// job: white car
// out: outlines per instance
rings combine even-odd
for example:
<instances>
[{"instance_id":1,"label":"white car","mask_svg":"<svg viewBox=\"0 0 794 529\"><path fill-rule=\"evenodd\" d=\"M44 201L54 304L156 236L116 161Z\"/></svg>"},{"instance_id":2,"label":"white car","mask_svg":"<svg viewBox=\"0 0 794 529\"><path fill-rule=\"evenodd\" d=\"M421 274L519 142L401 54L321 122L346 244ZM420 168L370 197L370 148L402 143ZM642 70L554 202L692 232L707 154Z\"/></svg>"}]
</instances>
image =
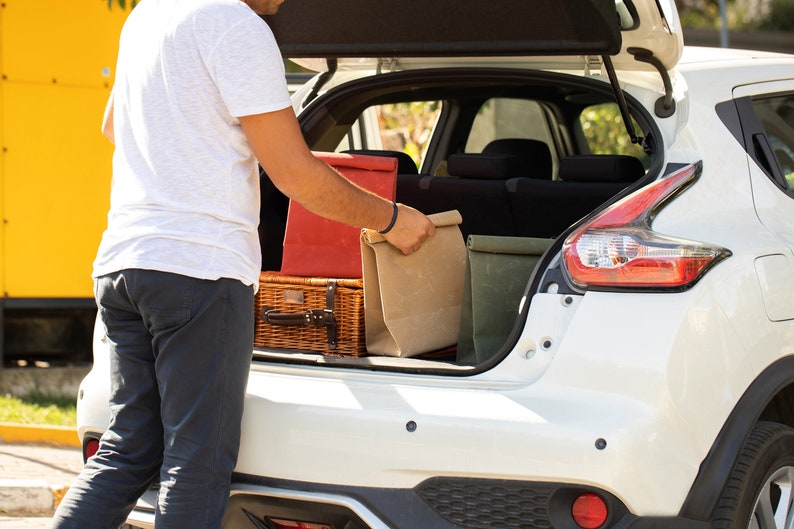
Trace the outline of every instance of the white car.
<instances>
[{"instance_id":1,"label":"white car","mask_svg":"<svg viewBox=\"0 0 794 529\"><path fill-rule=\"evenodd\" d=\"M396 199L428 213L457 208L463 236L542 240L547 248L519 273L520 291L498 342L485 340L473 349L406 358L391 356L332 356L306 350L255 346L246 400L242 443L224 528L387 529L624 529L791 528L794 510L794 57L762 52L685 48L673 0L531 0L505 2L352 0L347 2L286 2L270 22L286 57L327 70L295 93L294 102L308 143L315 151L361 150L401 157ZM107 352L98 327L94 367L81 386L78 413L79 430L88 451L107 424ZM397 135L384 115L421 107L420 134L406 126ZM134 527L152 528L154 491L143 497L127 522ZM266 263L277 269L281 234L264 239ZM285 211L285 198L271 192L262 211L277 217ZM516 277L471 274L475 288L485 280L508 283Z\"/></svg>"}]
</instances>

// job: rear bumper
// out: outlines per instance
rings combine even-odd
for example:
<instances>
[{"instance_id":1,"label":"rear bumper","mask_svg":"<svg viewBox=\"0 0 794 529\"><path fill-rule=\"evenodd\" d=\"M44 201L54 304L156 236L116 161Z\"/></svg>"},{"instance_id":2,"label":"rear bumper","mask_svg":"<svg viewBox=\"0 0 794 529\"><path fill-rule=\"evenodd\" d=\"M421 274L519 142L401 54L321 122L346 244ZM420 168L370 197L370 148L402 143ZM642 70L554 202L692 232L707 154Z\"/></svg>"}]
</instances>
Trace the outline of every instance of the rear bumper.
<instances>
[{"instance_id":1,"label":"rear bumper","mask_svg":"<svg viewBox=\"0 0 794 529\"><path fill-rule=\"evenodd\" d=\"M346 487L281 481L237 474L224 523L224 529L250 529L256 527L269 527L262 522L269 517L324 523L334 528L359 529L457 529L479 527L499 527L505 529L524 529L529 527L541 529L573 529L578 527L572 520L571 503L582 492L596 493L607 503L609 515L602 529L709 529L710 523L675 517L638 517L628 512L621 502L607 492L593 488L567 484L462 478L432 478L411 489Z\"/></svg>"}]
</instances>

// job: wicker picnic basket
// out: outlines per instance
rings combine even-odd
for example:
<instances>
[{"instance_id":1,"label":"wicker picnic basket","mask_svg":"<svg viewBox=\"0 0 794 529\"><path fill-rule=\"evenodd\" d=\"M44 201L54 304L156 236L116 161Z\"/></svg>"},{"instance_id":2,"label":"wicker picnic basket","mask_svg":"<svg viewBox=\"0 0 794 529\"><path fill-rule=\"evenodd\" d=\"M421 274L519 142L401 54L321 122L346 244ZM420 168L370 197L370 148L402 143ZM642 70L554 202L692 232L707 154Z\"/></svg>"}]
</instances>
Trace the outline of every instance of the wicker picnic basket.
<instances>
[{"instance_id":1,"label":"wicker picnic basket","mask_svg":"<svg viewBox=\"0 0 794 529\"><path fill-rule=\"evenodd\" d=\"M363 287L362 279L337 279L290 276L281 275L277 272L266 271L261 273L259 288L255 301L255 346L296 351L313 351L329 355L348 356L362 356L366 354Z\"/></svg>"}]
</instances>

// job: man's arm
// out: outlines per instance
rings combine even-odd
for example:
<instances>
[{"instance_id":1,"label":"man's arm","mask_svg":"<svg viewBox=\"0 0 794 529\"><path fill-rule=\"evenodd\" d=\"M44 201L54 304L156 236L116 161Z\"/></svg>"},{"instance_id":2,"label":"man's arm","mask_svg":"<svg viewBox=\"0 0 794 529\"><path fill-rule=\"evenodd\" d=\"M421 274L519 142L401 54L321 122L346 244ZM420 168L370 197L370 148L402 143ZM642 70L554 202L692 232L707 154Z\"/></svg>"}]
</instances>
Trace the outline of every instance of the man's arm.
<instances>
[{"instance_id":1,"label":"man's arm","mask_svg":"<svg viewBox=\"0 0 794 529\"><path fill-rule=\"evenodd\" d=\"M355 185L323 162L314 157L305 142L292 108L288 108L279 111L240 117L241 126L258 160L275 185L286 195L318 215L354 226L383 230L390 224L394 210L391 202ZM410 207L400 204L396 221L392 229L384 235L385 239L406 254L416 251L425 239L434 234L435 229L432 223L425 215Z\"/></svg>"},{"instance_id":2,"label":"man's arm","mask_svg":"<svg viewBox=\"0 0 794 529\"><path fill-rule=\"evenodd\" d=\"M111 143L115 144L114 132L113 127L114 122L113 115L114 114L113 91L111 93L108 99L105 110L102 123L102 133Z\"/></svg>"}]
</instances>

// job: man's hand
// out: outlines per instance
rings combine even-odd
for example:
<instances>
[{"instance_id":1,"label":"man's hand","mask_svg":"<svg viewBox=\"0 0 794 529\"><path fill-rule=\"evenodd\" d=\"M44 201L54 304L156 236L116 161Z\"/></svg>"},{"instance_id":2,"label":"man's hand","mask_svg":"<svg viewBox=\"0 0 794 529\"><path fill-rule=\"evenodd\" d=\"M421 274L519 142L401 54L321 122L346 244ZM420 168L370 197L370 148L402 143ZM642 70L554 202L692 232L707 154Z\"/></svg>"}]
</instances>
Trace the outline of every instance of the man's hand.
<instances>
[{"instance_id":1,"label":"man's hand","mask_svg":"<svg viewBox=\"0 0 794 529\"><path fill-rule=\"evenodd\" d=\"M435 231L435 227L430 219L420 212L408 206L402 204L398 204L398 214L394 226L386 233L382 235L385 240L397 248L404 254L408 255L418 250L426 239L434 235Z\"/></svg>"}]
</instances>

